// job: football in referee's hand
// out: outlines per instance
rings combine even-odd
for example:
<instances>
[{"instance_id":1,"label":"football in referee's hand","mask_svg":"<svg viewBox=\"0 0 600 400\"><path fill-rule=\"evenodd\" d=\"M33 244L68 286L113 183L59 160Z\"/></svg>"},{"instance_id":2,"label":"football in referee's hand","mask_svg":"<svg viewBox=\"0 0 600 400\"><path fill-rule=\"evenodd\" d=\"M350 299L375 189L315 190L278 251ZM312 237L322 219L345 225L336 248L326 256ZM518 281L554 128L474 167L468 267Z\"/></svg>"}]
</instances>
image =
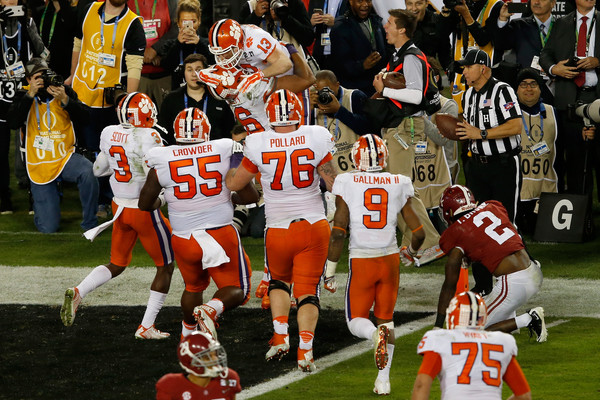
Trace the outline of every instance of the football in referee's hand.
<instances>
[{"instance_id":1,"label":"football in referee's hand","mask_svg":"<svg viewBox=\"0 0 600 400\"><path fill-rule=\"evenodd\" d=\"M406 86L405 78L403 74L398 72L392 72L384 72L382 75L382 79L383 83L386 88L397 89L404 89Z\"/></svg>"},{"instance_id":2,"label":"football in referee's hand","mask_svg":"<svg viewBox=\"0 0 600 400\"><path fill-rule=\"evenodd\" d=\"M441 134L445 137L451 140L460 140L460 137L456 133L456 129L459 119L450 114L439 113L435 115L435 122Z\"/></svg>"}]
</instances>

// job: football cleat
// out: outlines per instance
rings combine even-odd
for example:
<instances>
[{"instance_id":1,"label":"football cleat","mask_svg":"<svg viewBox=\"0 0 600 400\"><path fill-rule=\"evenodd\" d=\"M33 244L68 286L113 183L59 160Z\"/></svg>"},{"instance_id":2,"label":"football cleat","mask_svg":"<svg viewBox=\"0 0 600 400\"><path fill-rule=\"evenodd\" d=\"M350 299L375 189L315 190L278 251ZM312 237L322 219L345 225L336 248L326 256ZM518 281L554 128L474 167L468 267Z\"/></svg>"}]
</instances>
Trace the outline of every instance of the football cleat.
<instances>
[{"instance_id":1,"label":"football cleat","mask_svg":"<svg viewBox=\"0 0 600 400\"><path fill-rule=\"evenodd\" d=\"M299 348L297 353L298 361L298 369L304 372L312 372L316 371L316 367L314 361L312 349L304 350Z\"/></svg>"},{"instance_id":2,"label":"football cleat","mask_svg":"<svg viewBox=\"0 0 600 400\"><path fill-rule=\"evenodd\" d=\"M377 378L374 386L373 392L377 394L378 395L389 395L391 391L391 389L390 380L384 381Z\"/></svg>"},{"instance_id":3,"label":"football cleat","mask_svg":"<svg viewBox=\"0 0 600 400\"><path fill-rule=\"evenodd\" d=\"M269 282L262 279L256 290L255 295L258 298L263 298L263 296L268 295L268 292Z\"/></svg>"},{"instance_id":4,"label":"football cleat","mask_svg":"<svg viewBox=\"0 0 600 400\"><path fill-rule=\"evenodd\" d=\"M527 326L530 332L530 336L531 338L535 333L537 342L546 342L548 334L547 329L545 325L544 315L544 311L542 307L537 307L526 311L532 318L531 322Z\"/></svg>"},{"instance_id":5,"label":"football cleat","mask_svg":"<svg viewBox=\"0 0 600 400\"><path fill-rule=\"evenodd\" d=\"M387 345L390 333L389 328L385 325L380 325L373 335L373 340L375 345L374 354L375 364L379 370L383 370L387 364L389 356L387 349Z\"/></svg>"},{"instance_id":6,"label":"football cleat","mask_svg":"<svg viewBox=\"0 0 600 400\"><path fill-rule=\"evenodd\" d=\"M436 260L444 256L445 254L441 249L439 245L436 245L431 247L420 252L419 263L421 267L426 264Z\"/></svg>"},{"instance_id":7,"label":"football cleat","mask_svg":"<svg viewBox=\"0 0 600 400\"><path fill-rule=\"evenodd\" d=\"M216 310L209 306L205 305L201 305L194 308L193 315L198 323L198 330L207 333L212 336L213 340L217 340L216 323L215 325L216 315Z\"/></svg>"},{"instance_id":8,"label":"football cleat","mask_svg":"<svg viewBox=\"0 0 600 400\"><path fill-rule=\"evenodd\" d=\"M166 339L171 336L169 333L160 331L161 330L156 329L154 325L148 328L143 327L141 323L135 333L135 339L152 339L157 340Z\"/></svg>"},{"instance_id":9,"label":"football cleat","mask_svg":"<svg viewBox=\"0 0 600 400\"><path fill-rule=\"evenodd\" d=\"M60 311L61 320L65 326L71 326L74 321L77 309L81 301L81 298L79 294L79 291L76 287L67 289L64 296L64 301Z\"/></svg>"},{"instance_id":10,"label":"football cleat","mask_svg":"<svg viewBox=\"0 0 600 400\"><path fill-rule=\"evenodd\" d=\"M288 353L290 348L289 341L289 334L280 334L274 333L272 338L270 339L269 343L271 347L266 354L265 359L268 361L275 359L279 360Z\"/></svg>"}]
</instances>

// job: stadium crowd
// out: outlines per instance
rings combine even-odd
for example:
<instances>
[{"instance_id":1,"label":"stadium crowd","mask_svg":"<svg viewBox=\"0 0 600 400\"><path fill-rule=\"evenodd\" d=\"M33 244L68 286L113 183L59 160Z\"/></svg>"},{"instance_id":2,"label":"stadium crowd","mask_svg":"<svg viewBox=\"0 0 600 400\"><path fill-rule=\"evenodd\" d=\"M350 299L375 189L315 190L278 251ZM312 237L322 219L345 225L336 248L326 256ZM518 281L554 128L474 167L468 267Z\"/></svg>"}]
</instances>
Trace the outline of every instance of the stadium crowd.
<instances>
[{"instance_id":1,"label":"stadium crowd","mask_svg":"<svg viewBox=\"0 0 600 400\"><path fill-rule=\"evenodd\" d=\"M540 265L531 258L520 235L534 232L541 193L586 194L592 203L593 186L600 183L600 139L595 137L595 119L575 116L570 107L599 100L600 48L595 0L531 0L527 4L491 0L406 0L404 9L385 7L386 1L356 0L249 0L243 4L240 15L213 22L197 0L131 0L81 1L0 0L1 59L0 102L0 216L28 206L13 203L10 190L9 149L12 136L17 156L13 172L20 190L28 190L36 227L45 234L59 231L61 182L77 182L83 209L82 227L90 240L113 223L113 241L110 264L97 267L78 287L68 288L60 317L71 326L83 297L122 272L131 260L131 249L138 236L156 262L157 274L137 339L161 339L169 336L153 325L169 288L174 258L184 277L182 339L199 328L210 336L199 339L204 347L218 347L216 321L223 311L245 304L249 297L251 270L239 236L265 234L265 269L255 294L273 314L273 334L266 360L279 359L289 352L288 314L291 305L298 307L299 342L298 365L302 371L314 371L313 341L319 313L320 282L328 291L336 291L335 268L349 229L351 269L357 276L348 285L346 316L349 330L358 337L373 338L378 375L374 390L378 394L390 394L389 371L393 354L393 306L396 302L399 263L420 266L449 255L436 326L442 327L456 287L464 287L463 259L473 260L474 292L485 296L485 317L468 319L464 324L507 331L528 326L541 342L547 340L541 306L517 317L513 312L541 287ZM486 217L495 242L481 242L489 254L467 248L468 235L483 231ZM503 302L504 281L530 288L526 295ZM513 377L516 398L527 398L527 382ZM426 355L425 385L440 371ZM220 289L204 303L203 293L212 278ZM467 187L456 185L462 164ZM170 223L157 209L168 203ZM377 325L367 319L373 303ZM396 225L402 236L400 248L396 242ZM369 270L387 271L375 278ZM189 343L186 356L195 357Z\"/></svg>"}]
</instances>

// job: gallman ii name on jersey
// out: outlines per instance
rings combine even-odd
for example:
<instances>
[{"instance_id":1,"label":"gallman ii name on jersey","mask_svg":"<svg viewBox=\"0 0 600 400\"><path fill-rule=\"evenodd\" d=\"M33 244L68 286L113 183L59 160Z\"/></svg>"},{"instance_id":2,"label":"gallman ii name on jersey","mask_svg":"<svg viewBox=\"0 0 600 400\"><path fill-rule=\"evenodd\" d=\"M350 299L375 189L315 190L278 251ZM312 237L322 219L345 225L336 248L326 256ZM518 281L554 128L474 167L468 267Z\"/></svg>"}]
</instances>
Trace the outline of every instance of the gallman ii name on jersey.
<instances>
[{"instance_id":1,"label":"gallman ii name on jersey","mask_svg":"<svg viewBox=\"0 0 600 400\"><path fill-rule=\"evenodd\" d=\"M371 184L392 184L392 178L394 179L394 183L400 183L399 177L395 176L392 177L388 176L366 175L354 175L353 178L354 182L358 183Z\"/></svg>"},{"instance_id":2,"label":"gallman ii name on jersey","mask_svg":"<svg viewBox=\"0 0 600 400\"><path fill-rule=\"evenodd\" d=\"M200 154L213 151L212 146L211 144L204 144L204 145L184 147L175 149L173 151L173 155L175 156L179 156L183 155L183 156Z\"/></svg>"},{"instance_id":3,"label":"gallman ii name on jersey","mask_svg":"<svg viewBox=\"0 0 600 400\"><path fill-rule=\"evenodd\" d=\"M276 138L270 139L270 146L273 147L285 147L298 145L303 144L305 144L305 136L298 136L296 137L290 137Z\"/></svg>"}]
</instances>

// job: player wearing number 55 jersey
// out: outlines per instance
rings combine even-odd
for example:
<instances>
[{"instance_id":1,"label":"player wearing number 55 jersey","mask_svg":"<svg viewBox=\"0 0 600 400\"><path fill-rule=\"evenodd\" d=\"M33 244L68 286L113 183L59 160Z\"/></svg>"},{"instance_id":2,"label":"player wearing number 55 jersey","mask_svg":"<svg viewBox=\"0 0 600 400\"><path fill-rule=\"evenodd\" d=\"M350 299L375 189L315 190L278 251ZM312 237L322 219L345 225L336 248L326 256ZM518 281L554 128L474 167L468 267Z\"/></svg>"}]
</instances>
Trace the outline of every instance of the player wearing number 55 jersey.
<instances>
[{"instance_id":1,"label":"player wearing number 55 jersey","mask_svg":"<svg viewBox=\"0 0 600 400\"><path fill-rule=\"evenodd\" d=\"M531 400L531 392L526 379L516 359L517 349L515 340L511 335L500 332L491 332L483 330L487 315L485 303L480 296L472 292L462 292L452 299L446 313L446 329L431 330L426 333L418 346L417 353L424 356L413 389L412 400L428 400L434 378L439 376L442 400L461 400L466 399L489 400L498 400L502 398L502 381L506 382L514 394L508 400Z\"/></svg>"},{"instance_id":2,"label":"player wearing number 55 jersey","mask_svg":"<svg viewBox=\"0 0 600 400\"><path fill-rule=\"evenodd\" d=\"M300 126L302 115L302 106L296 95L286 90L278 90L269 97L266 103L266 112L273 130L246 137L244 155L240 168L227 174L227 185L232 191L247 184L260 172L264 195L266 220L265 245L266 263L271 276L269 291L274 330L271 346L266 355L266 360L279 359L289 352L288 318L290 305L291 284L294 284L294 295L297 299L298 311L297 315L300 338L298 353L298 367L305 372L313 371L315 367L312 350L313 339L319 312L319 285L326 261L329 236L329 225L325 217L319 186L319 175L324 179L329 191L335 177L331 154L334 144L331 134L325 128L314 126Z\"/></svg>"},{"instance_id":3,"label":"player wearing number 55 jersey","mask_svg":"<svg viewBox=\"0 0 600 400\"><path fill-rule=\"evenodd\" d=\"M123 272L131 261L133 248L138 238L157 266L155 278L151 286L150 296L144 317L135 334L136 339L165 339L170 335L154 328L154 321L163 304L169 289L173 270L173 253L171 248L169 223L159 210L148 213L138 209L138 198L146 177L146 168L143 158L145 153L155 147L162 147L162 140L158 132L152 129L156 121L156 108L148 96L141 93L134 92L126 96L120 101L117 111L120 124L106 127L102 132L100 145L101 151L94 165L94 175L99 176L110 175L110 183L114 196L112 204L114 218L110 221L86 232L85 237L91 240L113 223L110 264L97 266L77 287L67 289L61 315L64 324L69 327L73 322L78 304L87 294Z\"/></svg>"},{"instance_id":4,"label":"player wearing number 55 jersey","mask_svg":"<svg viewBox=\"0 0 600 400\"><path fill-rule=\"evenodd\" d=\"M544 321L544 311L542 307L534 308L517 317L515 311L537 293L541 287L543 278L539 262L532 260L526 251L522 240L511 222L507 212L500 202L491 200L477 205L474 196L468 188L460 185L454 185L445 190L440 201L440 210L449 226L442 235L439 246L449 255L445 270L445 279L440 293L436 326L441 328L445 317L445 311L455 291L463 258L470 262L477 262L482 264L498 279L491 292L486 298L488 314L486 329L510 332L523 327L528 327L531 334L535 333L538 342L546 341L547 333Z\"/></svg>"},{"instance_id":5,"label":"player wearing number 55 jersey","mask_svg":"<svg viewBox=\"0 0 600 400\"><path fill-rule=\"evenodd\" d=\"M346 322L351 333L359 338L375 340L375 363L380 371L375 383L374 392L380 395L390 395L389 374L395 342L393 331L393 313L398 291L400 258L396 237L397 217L400 212L413 233L410 247L415 255L425 237L423 227L410 202L414 192L410 178L402 175L383 172L387 162L388 150L383 140L371 133L360 137L355 143L351 152L356 171L338 175L335 180L332 191L336 198L336 210L333 221L325 279L325 289L335 293L337 287L335 270L345 242L346 230L350 226L350 262L345 302ZM369 319L369 312L373 304L377 327Z\"/></svg>"},{"instance_id":6,"label":"player wearing number 55 jersey","mask_svg":"<svg viewBox=\"0 0 600 400\"><path fill-rule=\"evenodd\" d=\"M249 297L251 272L249 260L243 249L236 229L232 226L233 210L232 199L239 205L247 195L246 203L258 201L258 195L252 184L233 196L224 184L225 175L230 167L234 146L242 147L230 139L210 140L210 124L205 114L197 108L186 108L176 117L174 125L175 138L178 145L152 149L146 157L151 170L140 196L140 209L153 210L160 206L158 195L163 187L173 229L172 242L176 260L185 284L181 302L184 319L182 325L182 336L186 336L196 329L196 323L216 340L215 320L225 310L232 309L246 302ZM211 278L219 288L210 301L203 305L203 292L208 286Z\"/></svg>"}]
</instances>

